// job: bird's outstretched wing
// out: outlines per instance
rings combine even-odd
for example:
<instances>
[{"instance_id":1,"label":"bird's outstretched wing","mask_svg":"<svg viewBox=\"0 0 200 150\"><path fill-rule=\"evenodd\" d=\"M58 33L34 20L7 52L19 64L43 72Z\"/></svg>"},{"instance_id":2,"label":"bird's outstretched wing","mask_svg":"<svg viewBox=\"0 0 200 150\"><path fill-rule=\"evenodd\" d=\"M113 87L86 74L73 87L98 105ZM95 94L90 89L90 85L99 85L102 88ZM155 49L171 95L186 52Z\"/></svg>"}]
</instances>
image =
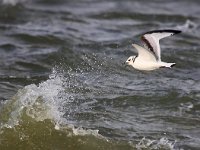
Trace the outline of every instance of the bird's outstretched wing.
<instances>
[{"instance_id":1,"label":"bird's outstretched wing","mask_svg":"<svg viewBox=\"0 0 200 150\"><path fill-rule=\"evenodd\" d=\"M140 46L136 44L132 44L133 47L137 50L138 54L138 58L142 59L146 61L155 62L157 61L155 56L148 50L143 47Z\"/></svg>"},{"instance_id":2,"label":"bird's outstretched wing","mask_svg":"<svg viewBox=\"0 0 200 150\"><path fill-rule=\"evenodd\" d=\"M155 56L158 61L161 61L161 53L159 41L160 39L180 33L182 31L176 30L153 30L155 31L150 31L143 34L141 38L141 39L145 44L145 45Z\"/></svg>"}]
</instances>

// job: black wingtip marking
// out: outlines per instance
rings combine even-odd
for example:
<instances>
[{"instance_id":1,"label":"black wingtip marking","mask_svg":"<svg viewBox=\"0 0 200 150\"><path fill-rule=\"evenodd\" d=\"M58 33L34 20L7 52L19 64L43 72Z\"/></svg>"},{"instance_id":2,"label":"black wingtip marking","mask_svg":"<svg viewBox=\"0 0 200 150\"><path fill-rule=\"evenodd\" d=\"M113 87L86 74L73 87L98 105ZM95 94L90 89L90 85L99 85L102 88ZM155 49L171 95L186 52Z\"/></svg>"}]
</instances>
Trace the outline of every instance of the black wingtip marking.
<instances>
[{"instance_id":1,"label":"black wingtip marking","mask_svg":"<svg viewBox=\"0 0 200 150\"><path fill-rule=\"evenodd\" d=\"M162 29L164 30L155 30L149 31L143 34L143 35L147 34L158 33L168 32L166 33L173 33L173 35L176 34L183 32L179 30L166 29Z\"/></svg>"},{"instance_id":2,"label":"black wingtip marking","mask_svg":"<svg viewBox=\"0 0 200 150\"><path fill-rule=\"evenodd\" d=\"M173 67L176 65L176 64L175 63L170 66Z\"/></svg>"}]
</instances>

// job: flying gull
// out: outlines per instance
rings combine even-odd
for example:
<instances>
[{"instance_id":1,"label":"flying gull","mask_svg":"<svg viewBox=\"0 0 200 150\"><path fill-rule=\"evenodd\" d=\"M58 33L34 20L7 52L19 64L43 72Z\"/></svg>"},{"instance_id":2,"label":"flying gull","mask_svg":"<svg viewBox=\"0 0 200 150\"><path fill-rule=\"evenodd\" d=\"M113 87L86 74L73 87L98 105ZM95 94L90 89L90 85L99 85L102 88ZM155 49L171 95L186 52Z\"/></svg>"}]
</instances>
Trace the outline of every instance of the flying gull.
<instances>
[{"instance_id":1,"label":"flying gull","mask_svg":"<svg viewBox=\"0 0 200 150\"><path fill-rule=\"evenodd\" d=\"M149 71L157 69L164 67L170 68L174 66L176 64L174 63L169 63L161 61L161 53L159 41L160 39L180 33L182 31L176 30L155 30L153 31L149 31L142 35L141 39L144 43L144 47L142 47L136 44L132 44L133 48L134 46L138 53L138 55L136 56L130 56L125 63L127 65L129 65L138 70L144 70Z\"/></svg>"}]
</instances>

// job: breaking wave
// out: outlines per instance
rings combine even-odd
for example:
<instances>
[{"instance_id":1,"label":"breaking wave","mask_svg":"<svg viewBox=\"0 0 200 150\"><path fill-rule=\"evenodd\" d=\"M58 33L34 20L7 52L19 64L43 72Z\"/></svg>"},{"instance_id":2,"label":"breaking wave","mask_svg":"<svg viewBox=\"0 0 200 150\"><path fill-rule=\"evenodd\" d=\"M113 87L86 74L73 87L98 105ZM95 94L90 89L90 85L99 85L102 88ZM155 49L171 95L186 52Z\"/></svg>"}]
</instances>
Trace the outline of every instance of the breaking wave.
<instances>
[{"instance_id":1,"label":"breaking wave","mask_svg":"<svg viewBox=\"0 0 200 150\"><path fill-rule=\"evenodd\" d=\"M69 128L72 130L74 135L94 135L99 137L103 137L98 134L98 130L84 129L80 127L75 127L67 122L67 120L64 116L67 106L70 110L70 106L68 106L73 100L73 94L70 94L70 92L66 92L66 88L70 83L69 79L65 79L63 74L56 71L56 69L53 69L52 73L49 77L49 79L43 82L38 85L33 84L26 86L18 91L12 99L7 101L3 109L2 115L0 117L5 121L1 123L1 128L13 128L20 125L24 116L32 119L37 122L49 120L54 124L54 128L57 130ZM75 87L77 85L70 85ZM6 118L5 116L6 113Z\"/></svg>"}]
</instances>

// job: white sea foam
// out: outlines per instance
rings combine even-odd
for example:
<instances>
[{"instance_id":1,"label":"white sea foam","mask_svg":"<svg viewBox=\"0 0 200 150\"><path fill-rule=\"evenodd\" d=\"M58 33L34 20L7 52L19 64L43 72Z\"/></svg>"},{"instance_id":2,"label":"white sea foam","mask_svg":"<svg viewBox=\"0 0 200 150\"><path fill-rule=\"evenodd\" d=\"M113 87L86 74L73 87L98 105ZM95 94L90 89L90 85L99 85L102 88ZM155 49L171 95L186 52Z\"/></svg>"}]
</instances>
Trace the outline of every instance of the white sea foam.
<instances>
[{"instance_id":1,"label":"white sea foam","mask_svg":"<svg viewBox=\"0 0 200 150\"><path fill-rule=\"evenodd\" d=\"M186 22L184 24L176 26L176 28L184 32L191 32L195 31L196 27L197 29L197 24L194 22L190 20L186 20Z\"/></svg>"},{"instance_id":2,"label":"white sea foam","mask_svg":"<svg viewBox=\"0 0 200 150\"><path fill-rule=\"evenodd\" d=\"M91 135L104 140L109 141L108 139L100 134L99 135L99 130L95 129L85 129L81 127L76 127L72 124L64 125L65 126L61 125L58 125L58 123L55 127L56 131L57 130L63 131L69 135L67 136L91 136ZM70 131L71 132L66 132L66 131Z\"/></svg>"},{"instance_id":3,"label":"white sea foam","mask_svg":"<svg viewBox=\"0 0 200 150\"><path fill-rule=\"evenodd\" d=\"M144 137L145 138L143 138L139 141L140 142L136 144L136 148L137 150L148 149L154 150L157 149L166 149L173 150L175 149L175 145L176 141L173 142L169 140L165 137L160 138L162 139L156 140L151 140Z\"/></svg>"},{"instance_id":4,"label":"white sea foam","mask_svg":"<svg viewBox=\"0 0 200 150\"><path fill-rule=\"evenodd\" d=\"M190 112L193 108L194 106L192 102L188 102L186 103L181 103L179 107L179 112L180 116L184 116L186 112Z\"/></svg>"},{"instance_id":5,"label":"white sea foam","mask_svg":"<svg viewBox=\"0 0 200 150\"><path fill-rule=\"evenodd\" d=\"M19 3L25 2L27 0L2 0L2 3L8 5L13 5L14 6Z\"/></svg>"}]
</instances>

